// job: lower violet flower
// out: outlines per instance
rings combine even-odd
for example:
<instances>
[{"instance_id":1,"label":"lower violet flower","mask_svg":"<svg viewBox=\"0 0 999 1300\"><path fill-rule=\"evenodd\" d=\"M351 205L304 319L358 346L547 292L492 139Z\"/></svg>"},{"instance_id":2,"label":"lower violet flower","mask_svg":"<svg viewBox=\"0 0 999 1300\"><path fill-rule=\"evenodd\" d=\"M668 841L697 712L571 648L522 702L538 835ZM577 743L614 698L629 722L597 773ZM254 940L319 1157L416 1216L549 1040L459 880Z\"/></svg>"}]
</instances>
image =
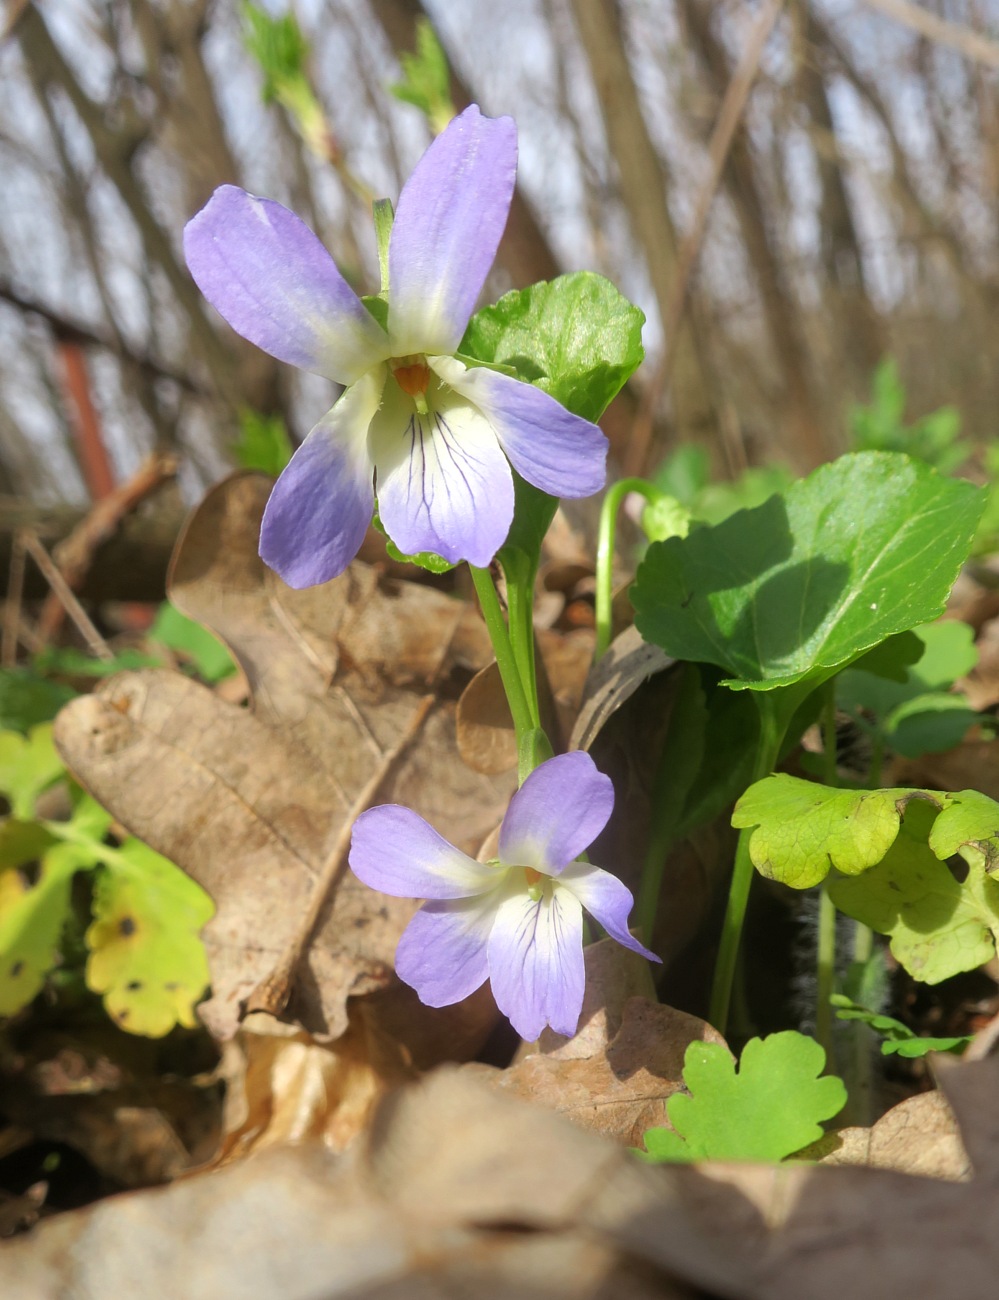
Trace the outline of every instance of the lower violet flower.
<instances>
[{"instance_id":1,"label":"lower violet flower","mask_svg":"<svg viewBox=\"0 0 999 1300\"><path fill-rule=\"evenodd\" d=\"M513 797L499 832L499 861L482 864L447 843L420 815L400 805L383 805L363 813L355 823L349 857L350 868L367 885L391 896L427 898L401 937L396 954L396 972L431 1007L460 1002L489 978L497 1004L524 1040L534 1041L546 1024L563 1036L575 1034L582 1005L585 979L582 940L583 907L621 944L655 961L660 960L629 934L627 922L634 898L621 881L598 867L575 861L607 824L613 805L613 785L585 752L576 751L547 760L531 773Z\"/></svg>"}]
</instances>

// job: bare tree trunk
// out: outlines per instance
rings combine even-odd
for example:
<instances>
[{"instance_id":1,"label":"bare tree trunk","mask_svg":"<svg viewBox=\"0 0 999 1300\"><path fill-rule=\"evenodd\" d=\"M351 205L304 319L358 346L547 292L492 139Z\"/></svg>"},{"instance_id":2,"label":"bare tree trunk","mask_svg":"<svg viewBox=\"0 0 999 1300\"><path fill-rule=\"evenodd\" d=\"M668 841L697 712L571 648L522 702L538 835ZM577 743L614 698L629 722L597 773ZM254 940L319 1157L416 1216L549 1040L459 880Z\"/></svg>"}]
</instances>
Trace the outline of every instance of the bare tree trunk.
<instances>
[{"instance_id":1,"label":"bare tree trunk","mask_svg":"<svg viewBox=\"0 0 999 1300\"><path fill-rule=\"evenodd\" d=\"M785 280L781 250L775 243L773 222L768 217L743 117L735 132L724 176L736 212L747 253L755 273L766 322L782 383L789 434L788 442L801 466L811 469L826 459L828 453L809 373L809 349L800 324L800 308ZM713 93L720 99L733 74L726 54L712 28L711 7L700 0L679 0L689 38L711 82Z\"/></svg>"},{"instance_id":2,"label":"bare tree trunk","mask_svg":"<svg viewBox=\"0 0 999 1300\"><path fill-rule=\"evenodd\" d=\"M794 10L800 23L799 98L807 108L811 124L812 141L821 185L819 219L822 258L828 298L835 323L835 346L847 363L855 396L865 391L870 374L887 348L887 340L877 313L865 289L862 253L844 175L844 163L840 151L811 8L804 4Z\"/></svg>"},{"instance_id":3,"label":"bare tree trunk","mask_svg":"<svg viewBox=\"0 0 999 1300\"><path fill-rule=\"evenodd\" d=\"M648 132L626 52L616 0L573 0L575 17L601 107L610 151L617 165L622 193L636 239L644 254L661 320L667 320L671 284L676 271L677 240L667 202L668 178ZM710 393L708 370L689 312L671 346L674 350L672 397L675 423L678 437L717 445L718 425Z\"/></svg>"}]
</instances>

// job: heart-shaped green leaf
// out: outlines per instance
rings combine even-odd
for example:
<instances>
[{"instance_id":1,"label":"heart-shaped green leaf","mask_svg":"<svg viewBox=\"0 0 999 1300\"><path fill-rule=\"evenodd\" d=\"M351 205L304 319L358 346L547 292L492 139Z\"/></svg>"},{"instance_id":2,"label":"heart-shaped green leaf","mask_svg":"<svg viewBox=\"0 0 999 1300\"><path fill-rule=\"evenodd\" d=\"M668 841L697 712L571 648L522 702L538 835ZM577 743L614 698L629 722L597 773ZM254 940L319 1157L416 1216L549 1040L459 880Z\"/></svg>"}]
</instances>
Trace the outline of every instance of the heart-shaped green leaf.
<instances>
[{"instance_id":1,"label":"heart-shaped green leaf","mask_svg":"<svg viewBox=\"0 0 999 1300\"><path fill-rule=\"evenodd\" d=\"M862 453L840 457L755 509L739 512L715 527L693 528L687 539L673 538L651 545L631 592L641 634L677 658L719 664L730 676L730 687L766 690L808 680L816 685L881 641L936 617L970 548L984 503L984 492L966 481L944 478L924 464L898 453Z\"/></svg>"}]
</instances>

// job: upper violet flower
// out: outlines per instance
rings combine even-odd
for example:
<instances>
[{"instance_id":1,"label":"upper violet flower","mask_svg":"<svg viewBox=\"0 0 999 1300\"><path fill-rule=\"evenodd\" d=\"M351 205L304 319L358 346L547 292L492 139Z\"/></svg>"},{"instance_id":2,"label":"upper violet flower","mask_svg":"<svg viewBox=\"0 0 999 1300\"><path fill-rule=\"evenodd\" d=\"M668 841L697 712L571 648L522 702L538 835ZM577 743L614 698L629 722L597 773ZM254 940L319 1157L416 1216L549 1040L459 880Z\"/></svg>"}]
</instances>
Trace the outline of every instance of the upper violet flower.
<instances>
[{"instance_id":1,"label":"upper violet flower","mask_svg":"<svg viewBox=\"0 0 999 1300\"><path fill-rule=\"evenodd\" d=\"M357 552L373 514L375 482L381 522L402 552L434 551L450 561L487 566L506 538L515 505L510 463L528 482L555 496L584 497L601 489L605 478L606 439L596 426L572 414L538 388L485 368L468 367L454 356L494 258L511 203L516 169L516 126L511 118L488 119L473 105L452 121L425 153L400 194L388 248L388 328L383 330L346 282L318 238L289 209L230 185L222 186L184 229L187 265L204 295L237 332L280 360L326 376L346 390L297 450L270 497L261 527L260 556L294 588L321 583L341 573Z\"/></svg>"},{"instance_id":2,"label":"upper violet flower","mask_svg":"<svg viewBox=\"0 0 999 1300\"><path fill-rule=\"evenodd\" d=\"M498 862L478 863L448 843L419 814L399 805L382 805L360 815L354 826L348 864L367 885L389 895L429 899L408 924L396 950L396 972L431 1007L461 1001L489 978L497 1004L524 1040L535 1040L547 1023L559 1034L574 1035L582 1006L585 976L582 943L582 911L584 906L616 941L654 961L660 960L630 935L627 923L633 896L619 879L598 867L575 861L608 822L613 804L613 785L585 752L576 751L550 759L533 771L514 795L500 829Z\"/></svg>"}]
</instances>

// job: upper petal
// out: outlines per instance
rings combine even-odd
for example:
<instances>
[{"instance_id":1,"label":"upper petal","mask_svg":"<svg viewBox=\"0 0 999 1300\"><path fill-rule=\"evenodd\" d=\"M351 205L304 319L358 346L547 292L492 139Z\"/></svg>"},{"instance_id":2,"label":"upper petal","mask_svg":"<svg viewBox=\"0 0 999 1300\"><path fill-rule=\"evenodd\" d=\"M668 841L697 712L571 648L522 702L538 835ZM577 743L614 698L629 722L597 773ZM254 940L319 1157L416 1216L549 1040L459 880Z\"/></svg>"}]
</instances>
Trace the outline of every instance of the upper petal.
<instances>
[{"instance_id":1,"label":"upper petal","mask_svg":"<svg viewBox=\"0 0 999 1300\"><path fill-rule=\"evenodd\" d=\"M453 359L435 359L435 367L447 383L476 404L490 422L508 458L525 480L551 495L572 498L587 497L605 486L608 441L598 426L569 412L563 405L537 387L483 367L467 368Z\"/></svg>"},{"instance_id":2,"label":"upper petal","mask_svg":"<svg viewBox=\"0 0 999 1300\"><path fill-rule=\"evenodd\" d=\"M657 955L644 947L629 933L628 922L634 903L632 894L618 878L603 869L584 863L572 863L558 876L559 884L573 893L610 936L626 947L656 962L661 960Z\"/></svg>"},{"instance_id":3,"label":"upper petal","mask_svg":"<svg viewBox=\"0 0 999 1300\"><path fill-rule=\"evenodd\" d=\"M495 897L491 894L472 898L427 902L413 917L398 944L395 959L396 972L403 981L415 989L424 1004L437 1007L456 1003L472 993L488 979L487 944L495 913Z\"/></svg>"},{"instance_id":4,"label":"upper petal","mask_svg":"<svg viewBox=\"0 0 999 1300\"><path fill-rule=\"evenodd\" d=\"M293 213L276 202L251 195L234 185L219 186L205 207L185 226L183 242L188 268L205 297L239 334L280 360L349 385L373 365L389 356L388 339L340 273L331 257L314 233Z\"/></svg>"},{"instance_id":5,"label":"upper petal","mask_svg":"<svg viewBox=\"0 0 999 1300\"><path fill-rule=\"evenodd\" d=\"M400 194L389 244L389 323L395 355L432 352L452 353L457 348L497 251L506 222L515 182L517 151L516 128L512 118L486 119L473 104L447 126L423 155Z\"/></svg>"},{"instance_id":6,"label":"upper petal","mask_svg":"<svg viewBox=\"0 0 999 1300\"><path fill-rule=\"evenodd\" d=\"M380 519L392 541L407 555L429 550L454 563L465 560L479 567L487 567L505 540L513 517L514 499L512 473L488 423L479 412L458 395L439 387L427 396L431 403L428 416L421 416L395 381L386 383L384 401L372 426L370 443L376 467L377 494Z\"/></svg>"},{"instance_id":7,"label":"upper petal","mask_svg":"<svg viewBox=\"0 0 999 1300\"><path fill-rule=\"evenodd\" d=\"M614 794L612 781L597 769L591 757L583 751L574 751L548 760L532 771L513 797L500 830L499 851L502 864L528 866L548 874L557 875L589 846L606 824L613 808Z\"/></svg>"},{"instance_id":8,"label":"upper petal","mask_svg":"<svg viewBox=\"0 0 999 1300\"><path fill-rule=\"evenodd\" d=\"M366 440L369 424L378 406L382 376L378 368L351 386L309 434L280 476L268 500L261 526L260 557L295 589L325 582L341 574L357 553L374 514L373 468L367 452Z\"/></svg>"},{"instance_id":9,"label":"upper petal","mask_svg":"<svg viewBox=\"0 0 999 1300\"><path fill-rule=\"evenodd\" d=\"M531 899L525 890L509 891L497 910L488 944L489 975L496 1003L525 1041L534 1041L547 1023L558 1033L571 1036L577 1028L586 983L582 944L582 908L573 894L552 881L537 902Z\"/></svg>"},{"instance_id":10,"label":"upper petal","mask_svg":"<svg viewBox=\"0 0 999 1300\"><path fill-rule=\"evenodd\" d=\"M375 807L361 814L354 823L348 859L351 869L366 884L383 893L400 897L432 899L457 899L475 896L493 889L501 881L497 868L478 863L450 844L421 817L407 807L392 804Z\"/></svg>"}]
</instances>

